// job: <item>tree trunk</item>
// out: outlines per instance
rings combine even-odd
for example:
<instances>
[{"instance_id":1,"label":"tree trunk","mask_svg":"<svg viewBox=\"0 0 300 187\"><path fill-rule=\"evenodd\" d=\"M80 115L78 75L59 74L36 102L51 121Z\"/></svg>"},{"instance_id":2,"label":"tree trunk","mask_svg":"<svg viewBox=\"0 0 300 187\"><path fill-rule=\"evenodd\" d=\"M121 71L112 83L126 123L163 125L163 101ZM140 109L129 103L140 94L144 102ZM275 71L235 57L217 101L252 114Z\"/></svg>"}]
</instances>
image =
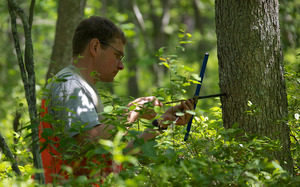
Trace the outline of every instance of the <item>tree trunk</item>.
<instances>
[{"instance_id":1,"label":"tree trunk","mask_svg":"<svg viewBox=\"0 0 300 187\"><path fill-rule=\"evenodd\" d=\"M71 64L72 58L72 40L73 34L77 26L83 17L86 0L60 0L58 3L58 17L56 25L56 31L54 45L52 51L51 57L51 61L49 67L46 77L47 79L49 78L67 65Z\"/></svg>"},{"instance_id":2,"label":"tree trunk","mask_svg":"<svg viewBox=\"0 0 300 187\"><path fill-rule=\"evenodd\" d=\"M127 85L128 89L128 95L134 97L138 97L139 95L138 78L138 68L136 64L137 64L137 56L135 48L138 46L133 46L136 44L134 43L128 43L127 46L128 59L127 57L128 65L128 67L130 74Z\"/></svg>"},{"instance_id":3,"label":"tree trunk","mask_svg":"<svg viewBox=\"0 0 300 187\"><path fill-rule=\"evenodd\" d=\"M166 1L162 1L163 13L161 16L155 15L155 11L150 11L150 18L153 25L153 29L152 38L154 48L153 51L155 55L159 49L163 46L167 46L166 45L167 36L164 30L167 25L169 24L170 18L170 1L168 0L164 0ZM154 63L153 66L154 75L155 83L156 86L161 87L164 74L164 70L162 65L161 67L158 63ZM148 0L149 5L151 8L153 10L155 9L155 7L152 0Z\"/></svg>"},{"instance_id":4,"label":"tree trunk","mask_svg":"<svg viewBox=\"0 0 300 187\"><path fill-rule=\"evenodd\" d=\"M293 165L290 150L290 137L289 129L285 121L288 113L287 106L287 99L284 76L282 51L281 49L280 38L278 0L271 1L259 0L233 1L235 0L215 0L216 19L217 47L218 53L220 86L221 92L227 93L227 97L221 97L224 127L230 128L236 123L246 132L270 137L272 139L281 141L283 151L275 153L275 157L286 170L293 172ZM247 111L252 111L250 115Z\"/></svg>"},{"instance_id":5,"label":"tree trunk","mask_svg":"<svg viewBox=\"0 0 300 187\"><path fill-rule=\"evenodd\" d=\"M32 149L33 161L34 167L38 169L42 169L43 167L41 156L39 150L38 122L37 113L36 101L35 78L34 64L33 53L33 47L31 35L31 29L32 25L35 0L32 0L31 3L29 13L29 18L25 13L23 9L13 0L8 0L8 4L9 12L11 19L11 25L14 42L17 55L18 62L20 69L21 76L24 86L25 92L25 96L28 104L28 108L30 120L30 125L32 141ZM23 29L25 38L25 49L24 60L22 54L19 37L17 29L17 24L16 20L18 14L22 22ZM35 173L35 179L40 183L45 183L44 173Z\"/></svg>"},{"instance_id":6,"label":"tree trunk","mask_svg":"<svg viewBox=\"0 0 300 187\"><path fill-rule=\"evenodd\" d=\"M200 10L200 2L201 4L200 0L193 0L193 4L192 5L194 11L195 17L194 15L195 21L195 28L199 30L201 34L202 33L203 35L204 31L203 22L202 16Z\"/></svg>"}]
</instances>

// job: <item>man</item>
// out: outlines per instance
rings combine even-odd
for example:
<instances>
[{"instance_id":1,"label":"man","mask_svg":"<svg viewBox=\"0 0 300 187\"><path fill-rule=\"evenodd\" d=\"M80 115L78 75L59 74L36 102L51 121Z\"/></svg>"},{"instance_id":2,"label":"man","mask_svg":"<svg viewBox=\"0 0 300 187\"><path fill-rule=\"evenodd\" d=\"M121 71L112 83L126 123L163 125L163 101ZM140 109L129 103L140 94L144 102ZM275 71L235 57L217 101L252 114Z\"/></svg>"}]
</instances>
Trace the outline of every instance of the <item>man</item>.
<instances>
[{"instance_id":1,"label":"man","mask_svg":"<svg viewBox=\"0 0 300 187\"><path fill-rule=\"evenodd\" d=\"M55 75L51 83L47 85L46 92L42 102L42 107L45 110L42 115L49 121L45 120L40 124L40 134L42 145L42 156L47 184L53 181L52 174L61 174L61 165L66 164L72 167L74 174L79 175L89 175L90 171L85 168L88 161L86 157L76 157L84 159L78 161L66 162L67 158L80 153L81 149L78 145L92 145L100 139L112 139L110 131L115 128L115 125L111 125L101 113L103 112L103 105L96 88L94 86L98 81L105 82L112 82L119 71L124 69L124 65L122 61L124 56L124 46L127 42L123 32L112 22L106 18L94 16L82 21L76 29L73 38L73 64L65 68ZM153 120L152 124L159 129L151 128L146 129L139 137L145 141L150 140L154 138L170 125L170 121L176 120L176 125L183 125L187 123L192 116L188 113L179 117L176 116L176 111L193 110L193 100L192 99L170 108L160 116L158 120ZM136 99L127 106L137 105L136 109L128 112L127 121L129 124L139 118L143 118L151 120L157 115L152 109L143 114L139 112L145 103L151 102L155 106L162 107L162 103L158 101L155 97L144 97ZM127 145L128 149L134 148L132 140ZM96 164L102 164L103 160L100 162L93 158L92 162ZM117 169L115 168L105 168L106 173ZM76 142L71 146L61 146L71 142ZM112 161L104 160L110 165Z\"/></svg>"}]
</instances>

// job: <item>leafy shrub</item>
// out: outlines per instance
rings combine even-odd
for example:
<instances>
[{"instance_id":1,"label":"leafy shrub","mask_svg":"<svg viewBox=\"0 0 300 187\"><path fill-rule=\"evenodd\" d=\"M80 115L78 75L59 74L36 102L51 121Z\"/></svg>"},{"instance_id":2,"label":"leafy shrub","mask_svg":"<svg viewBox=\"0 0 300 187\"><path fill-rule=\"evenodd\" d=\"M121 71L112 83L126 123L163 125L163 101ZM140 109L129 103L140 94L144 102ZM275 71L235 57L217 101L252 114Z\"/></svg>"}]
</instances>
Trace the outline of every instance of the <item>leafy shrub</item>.
<instances>
[{"instance_id":1,"label":"leafy shrub","mask_svg":"<svg viewBox=\"0 0 300 187\"><path fill-rule=\"evenodd\" d=\"M233 129L225 130L222 126L219 118L211 119L202 116L201 118L196 118L193 124L199 127L191 134L191 139L186 142L182 141L185 133L183 129L168 130L161 136L157 138L157 142L147 142L139 146L143 150L147 150L137 157L138 164L129 166L119 174L110 176L104 183L104 186L229 186L233 185L242 186L261 186L265 185L272 186L296 186L300 183L300 178L292 178L289 173L283 170L276 160L272 160L271 156L265 153L280 149L279 144L265 137L250 136L238 129ZM218 113L219 109L214 108L213 110Z\"/></svg>"},{"instance_id":2,"label":"leafy shrub","mask_svg":"<svg viewBox=\"0 0 300 187\"><path fill-rule=\"evenodd\" d=\"M300 62L299 57L300 57L300 53L299 53L296 58L298 63L296 64L287 64L286 67L286 71L285 75L287 87L287 93L288 97L289 109L288 124L291 130L291 150L297 176L300 172L300 156L299 158L300 152L299 153L300 148L300 141L299 143L300 138L299 134L300 134L300 84L300 74L299 69L297 72L296 70L296 66L299 66Z\"/></svg>"}]
</instances>

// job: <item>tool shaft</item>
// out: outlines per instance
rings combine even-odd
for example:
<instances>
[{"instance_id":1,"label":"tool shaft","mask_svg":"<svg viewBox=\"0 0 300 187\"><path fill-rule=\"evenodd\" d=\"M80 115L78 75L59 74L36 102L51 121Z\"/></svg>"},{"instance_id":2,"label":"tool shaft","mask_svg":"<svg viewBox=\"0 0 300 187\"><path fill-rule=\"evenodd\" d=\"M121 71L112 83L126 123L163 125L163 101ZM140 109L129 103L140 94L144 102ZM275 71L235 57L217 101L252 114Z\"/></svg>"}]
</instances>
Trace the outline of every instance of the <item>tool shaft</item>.
<instances>
[{"instance_id":1,"label":"tool shaft","mask_svg":"<svg viewBox=\"0 0 300 187\"><path fill-rule=\"evenodd\" d=\"M204 99L206 98L219 97L227 95L224 93L219 93L221 94L216 94L203 96L199 96L198 99ZM187 101L183 99L184 100L177 100L168 102L164 102L164 104L168 104L175 103L183 101Z\"/></svg>"}]
</instances>

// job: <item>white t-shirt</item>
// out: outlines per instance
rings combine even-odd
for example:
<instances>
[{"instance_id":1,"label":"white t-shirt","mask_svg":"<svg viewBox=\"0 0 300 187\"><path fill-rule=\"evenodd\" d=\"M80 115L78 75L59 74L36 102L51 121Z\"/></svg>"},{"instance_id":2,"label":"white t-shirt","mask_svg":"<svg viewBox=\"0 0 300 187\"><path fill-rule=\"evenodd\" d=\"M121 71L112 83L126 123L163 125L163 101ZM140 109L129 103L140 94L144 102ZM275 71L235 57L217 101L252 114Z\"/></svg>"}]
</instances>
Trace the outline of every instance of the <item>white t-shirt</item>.
<instances>
[{"instance_id":1,"label":"white t-shirt","mask_svg":"<svg viewBox=\"0 0 300 187\"><path fill-rule=\"evenodd\" d=\"M48 111L51 116L52 114L54 121L50 123L55 127L55 129L62 133L68 133L67 135L71 137L78 134L82 131L100 124L104 117L98 113L103 112L103 105L96 89L93 85L87 82L76 67L72 65L66 67L54 76L52 82L47 85L44 96L45 99L49 99Z\"/></svg>"}]
</instances>

